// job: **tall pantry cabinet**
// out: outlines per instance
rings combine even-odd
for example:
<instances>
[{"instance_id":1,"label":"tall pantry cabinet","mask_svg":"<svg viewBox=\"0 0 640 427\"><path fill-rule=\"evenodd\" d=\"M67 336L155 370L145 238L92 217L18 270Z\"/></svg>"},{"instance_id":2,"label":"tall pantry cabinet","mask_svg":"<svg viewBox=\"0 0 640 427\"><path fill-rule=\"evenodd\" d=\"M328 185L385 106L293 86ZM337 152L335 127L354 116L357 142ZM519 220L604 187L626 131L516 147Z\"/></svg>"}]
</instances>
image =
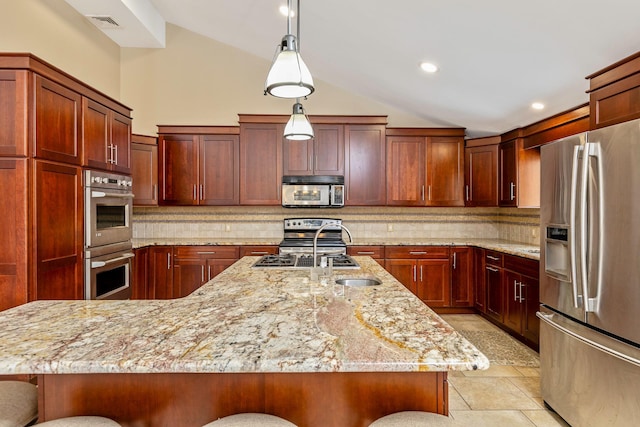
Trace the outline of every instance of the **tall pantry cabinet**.
<instances>
[{"instance_id":1,"label":"tall pantry cabinet","mask_svg":"<svg viewBox=\"0 0 640 427\"><path fill-rule=\"evenodd\" d=\"M128 168L130 129L130 109L87 86L60 70L30 54L0 53L0 188L4 189L0 202L0 233L6 246L0 255L0 311L35 299L83 299L83 205L82 182L83 150L88 148L95 142L85 135L83 105L91 103L105 107L107 117L118 117L118 128L114 133L112 124L105 125L103 139L112 144L117 141L122 160L120 170Z\"/></svg>"}]
</instances>

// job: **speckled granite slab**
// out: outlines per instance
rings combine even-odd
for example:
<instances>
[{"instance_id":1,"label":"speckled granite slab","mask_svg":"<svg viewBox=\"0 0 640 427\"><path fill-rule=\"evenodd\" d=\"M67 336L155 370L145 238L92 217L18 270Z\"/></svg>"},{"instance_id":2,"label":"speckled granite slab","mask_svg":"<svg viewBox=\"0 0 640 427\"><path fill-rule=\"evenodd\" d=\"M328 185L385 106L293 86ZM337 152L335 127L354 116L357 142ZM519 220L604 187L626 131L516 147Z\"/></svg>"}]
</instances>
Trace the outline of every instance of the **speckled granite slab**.
<instances>
[{"instance_id":1,"label":"speckled granite slab","mask_svg":"<svg viewBox=\"0 0 640 427\"><path fill-rule=\"evenodd\" d=\"M374 275L383 281L381 286L364 288L335 286L334 278L314 282L310 280L308 270L251 269L258 257L245 257L188 297L174 300L126 301L37 301L0 313L0 374L27 373L99 373L228 372L437 371L486 369L489 365L487 358L369 257L356 257L362 270L335 270L338 276Z\"/></svg>"}]
</instances>

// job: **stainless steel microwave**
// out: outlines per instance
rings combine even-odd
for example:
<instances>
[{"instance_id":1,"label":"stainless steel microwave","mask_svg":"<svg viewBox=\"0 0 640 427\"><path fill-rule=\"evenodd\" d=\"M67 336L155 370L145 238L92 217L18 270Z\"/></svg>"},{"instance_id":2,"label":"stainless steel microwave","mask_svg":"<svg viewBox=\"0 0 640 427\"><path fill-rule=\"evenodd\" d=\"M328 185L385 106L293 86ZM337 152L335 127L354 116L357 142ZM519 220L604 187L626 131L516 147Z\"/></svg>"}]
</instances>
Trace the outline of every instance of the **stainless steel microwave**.
<instances>
[{"instance_id":1,"label":"stainless steel microwave","mask_svg":"<svg viewBox=\"0 0 640 427\"><path fill-rule=\"evenodd\" d=\"M284 176L282 182L282 207L340 207L344 206L344 176Z\"/></svg>"}]
</instances>

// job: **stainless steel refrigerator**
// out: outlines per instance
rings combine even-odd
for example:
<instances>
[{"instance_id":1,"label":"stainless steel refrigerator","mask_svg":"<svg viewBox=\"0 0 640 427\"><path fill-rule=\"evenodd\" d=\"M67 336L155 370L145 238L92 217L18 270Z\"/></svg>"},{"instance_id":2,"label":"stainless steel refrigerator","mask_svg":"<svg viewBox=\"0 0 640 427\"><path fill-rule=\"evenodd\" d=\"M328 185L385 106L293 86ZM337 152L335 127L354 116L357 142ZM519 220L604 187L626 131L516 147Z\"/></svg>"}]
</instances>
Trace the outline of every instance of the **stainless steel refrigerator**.
<instances>
[{"instance_id":1,"label":"stainless steel refrigerator","mask_svg":"<svg viewBox=\"0 0 640 427\"><path fill-rule=\"evenodd\" d=\"M541 148L541 199L540 318L541 389L543 400L572 426L635 426L640 424L640 119L556 141Z\"/></svg>"}]
</instances>

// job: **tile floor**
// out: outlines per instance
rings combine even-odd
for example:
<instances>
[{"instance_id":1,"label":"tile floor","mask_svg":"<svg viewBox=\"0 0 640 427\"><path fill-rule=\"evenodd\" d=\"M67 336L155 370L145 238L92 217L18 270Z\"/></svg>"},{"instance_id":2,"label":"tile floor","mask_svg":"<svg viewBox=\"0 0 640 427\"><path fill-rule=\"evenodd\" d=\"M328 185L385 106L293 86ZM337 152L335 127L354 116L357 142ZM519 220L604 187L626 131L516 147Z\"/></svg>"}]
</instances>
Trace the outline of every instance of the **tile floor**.
<instances>
[{"instance_id":1,"label":"tile floor","mask_svg":"<svg viewBox=\"0 0 640 427\"><path fill-rule=\"evenodd\" d=\"M569 426L556 413L545 409L540 390L540 368L513 364L493 364L486 371L454 371L449 373L449 404L450 416L466 425L477 427L544 427ZM458 330L495 331L501 330L478 315L441 315L451 326Z\"/></svg>"}]
</instances>

